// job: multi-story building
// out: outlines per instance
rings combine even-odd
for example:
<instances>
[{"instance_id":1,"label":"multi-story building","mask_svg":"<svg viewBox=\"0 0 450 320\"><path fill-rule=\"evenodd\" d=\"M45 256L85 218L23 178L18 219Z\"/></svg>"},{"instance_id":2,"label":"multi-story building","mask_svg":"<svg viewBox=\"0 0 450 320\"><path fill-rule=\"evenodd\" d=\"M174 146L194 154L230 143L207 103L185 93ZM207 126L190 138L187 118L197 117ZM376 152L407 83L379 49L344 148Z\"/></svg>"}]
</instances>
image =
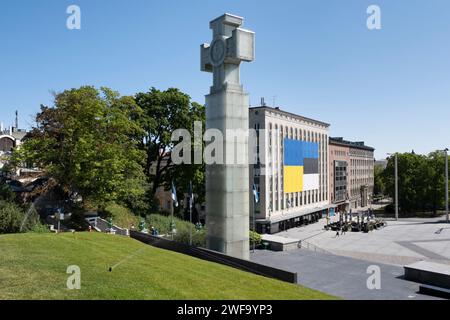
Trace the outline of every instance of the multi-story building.
<instances>
[{"instance_id":1,"label":"multi-story building","mask_svg":"<svg viewBox=\"0 0 450 320\"><path fill-rule=\"evenodd\" d=\"M250 214L255 216L256 230L262 233L275 233L286 229L316 221L328 212L329 206L328 157L328 136L329 124L263 105L259 107L252 107L249 111L249 126L257 131L256 148L259 155L257 163L250 165L250 187L254 184L258 192L260 201L256 205L251 200Z\"/></svg>"},{"instance_id":2,"label":"multi-story building","mask_svg":"<svg viewBox=\"0 0 450 320\"><path fill-rule=\"evenodd\" d=\"M0 123L0 168L2 168L9 158L14 148L20 145L22 141L26 135L26 130L20 129L18 127L18 113L16 110L16 115L15 126L11 126L8 128L4 128L3 123Z\"/></svg>"},{"instance_id":3,"label":"multi-story building","mask_svg":"<svg viewBox=\"0 0 450 320\"><path fill-rule=\"evenodd\" d=\"M336 207L336 211L340 212L344 211L348 211L349 207L348 188L348 180L350 157L349 147L345 145L337 143L333 143L333 139L330 139L329 148L329 181L330 185L329 194L330 203Z\"/></svg>"},{"instance_id":4,"label":"multi-story building","mask_svg":"<svg viewBox=\"0 0 450 320\"><path fill-rule=\"evenodd\" d=\"M364 142L355 142L347 141L342 138L329 138L330 176L330 199L332 204L340 211L352 211L367 207L373 197L374 181L374 148L365 145Z\"/></svg>"}]
</instances>

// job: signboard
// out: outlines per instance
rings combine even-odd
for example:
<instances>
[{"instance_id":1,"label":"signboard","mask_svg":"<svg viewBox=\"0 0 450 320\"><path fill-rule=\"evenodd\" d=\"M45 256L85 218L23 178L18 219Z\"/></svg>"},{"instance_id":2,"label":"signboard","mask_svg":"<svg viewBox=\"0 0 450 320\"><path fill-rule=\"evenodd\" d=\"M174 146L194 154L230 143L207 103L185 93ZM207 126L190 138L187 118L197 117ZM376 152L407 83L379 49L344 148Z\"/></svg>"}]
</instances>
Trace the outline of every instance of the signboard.
<instances>
[{"instance_id":1,"label":"signboard","mask_svg":"<svg viewBox=\"0 0 450 320\"><path fill-rule=\"evenodd\" d=\"M335 208L330 208L329 211L329 216L331 217L335 216Z\"/></svg>"}]
</instances>

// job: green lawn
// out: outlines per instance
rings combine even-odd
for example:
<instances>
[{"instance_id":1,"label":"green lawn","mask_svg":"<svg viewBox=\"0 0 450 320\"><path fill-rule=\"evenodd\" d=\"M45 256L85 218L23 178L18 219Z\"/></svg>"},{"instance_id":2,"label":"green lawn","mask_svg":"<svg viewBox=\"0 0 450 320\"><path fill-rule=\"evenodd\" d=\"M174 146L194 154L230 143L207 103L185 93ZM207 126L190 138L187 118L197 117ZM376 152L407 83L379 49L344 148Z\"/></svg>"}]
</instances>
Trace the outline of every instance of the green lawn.
<instances>
[{"instance_id":1,"label":"green lawn","mask_svg":"<svg viewBox=\"0 0 450 320\"><path fill-rule=\"evenodd\" d=\"M217 264L204 261L180 254L151 247L129 238L96 233L76 233L74 234L30 234L0 235L0 299L228 299L333 299L333 297L310 289L255 275ZM81 270L81 290L68 290L66 284L69 276L66 272L68 265L78 265ZM108 271L109 267L114 266L112 272Z\"/></svg>"}]
</instances>

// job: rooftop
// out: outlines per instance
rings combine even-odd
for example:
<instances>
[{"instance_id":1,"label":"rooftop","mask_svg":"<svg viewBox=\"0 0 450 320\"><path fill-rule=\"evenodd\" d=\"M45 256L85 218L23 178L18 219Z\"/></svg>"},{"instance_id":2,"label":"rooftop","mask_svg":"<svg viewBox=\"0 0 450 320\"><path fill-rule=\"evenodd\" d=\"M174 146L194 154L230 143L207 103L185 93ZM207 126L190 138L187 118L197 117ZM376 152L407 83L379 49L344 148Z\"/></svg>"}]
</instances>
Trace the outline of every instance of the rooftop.
<instances>
[{"instance_id":1,"label":"rooftop","mask_svg":"<svg viewBox=\"0 0 450 320\"><path fill-rule=\"evenodd\" d=\"M309 118L305 117L292 113L282 110L278 107L271 107L264 105L263 106L251 107L248 109L253 110L265 110L269 111L274 112L288 116L301 120L315 123L315 124L323 126L328 127L331 125L329 124L324 122Z\"/></svg>"},{"instance_id":2,"label":"rooftop","mask_svg":"<svg viewBox=\"0 0 450 320\"><path fill-rule=\"evenodd\" d=\"M329 143L335 145L346 146L350 147L365 150L372 151L376 150L372 147L368 146L367 147L363 141L351 142L353 141L344 140L343 137L330 137L329 139Z\"/></svg>"}]
</instances>

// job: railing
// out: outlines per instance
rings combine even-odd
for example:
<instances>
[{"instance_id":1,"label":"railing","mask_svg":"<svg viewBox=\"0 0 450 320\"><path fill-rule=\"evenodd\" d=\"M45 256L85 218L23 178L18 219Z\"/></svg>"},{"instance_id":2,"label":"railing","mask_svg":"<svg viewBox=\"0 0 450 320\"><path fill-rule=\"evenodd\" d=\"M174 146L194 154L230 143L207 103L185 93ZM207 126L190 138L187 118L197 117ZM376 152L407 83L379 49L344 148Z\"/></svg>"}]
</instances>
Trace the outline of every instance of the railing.
<instances>
[{"instance_id":1,"label":"railing","mask_svg":"<svg viewBox=\"0 0 450 320\"><path fill-rule=\"evenodd\" d=\"M109 225L107 221L101 218L97 217L95 217L95 223L92 218L88 218L87 220L96 230L100 230L100 232L105 232L109 229ZM117 226L113 225L113 229L114 229L116 234L125 236L129 236L129 230L127 229L121 228Z\"/></svg>"},{"instance_id":2,"label":"railing","mask_svg":"<svg viewBox=\"0 0 450 320\"><path fill-rule=\"evenodd\" d=\"M299 250L300 249L306 249L310 251L322 253L327 254L332 254L332 253L315 245L308 242L304 240L300 240L298 243Z\"/></svg>"}]
</instances>

